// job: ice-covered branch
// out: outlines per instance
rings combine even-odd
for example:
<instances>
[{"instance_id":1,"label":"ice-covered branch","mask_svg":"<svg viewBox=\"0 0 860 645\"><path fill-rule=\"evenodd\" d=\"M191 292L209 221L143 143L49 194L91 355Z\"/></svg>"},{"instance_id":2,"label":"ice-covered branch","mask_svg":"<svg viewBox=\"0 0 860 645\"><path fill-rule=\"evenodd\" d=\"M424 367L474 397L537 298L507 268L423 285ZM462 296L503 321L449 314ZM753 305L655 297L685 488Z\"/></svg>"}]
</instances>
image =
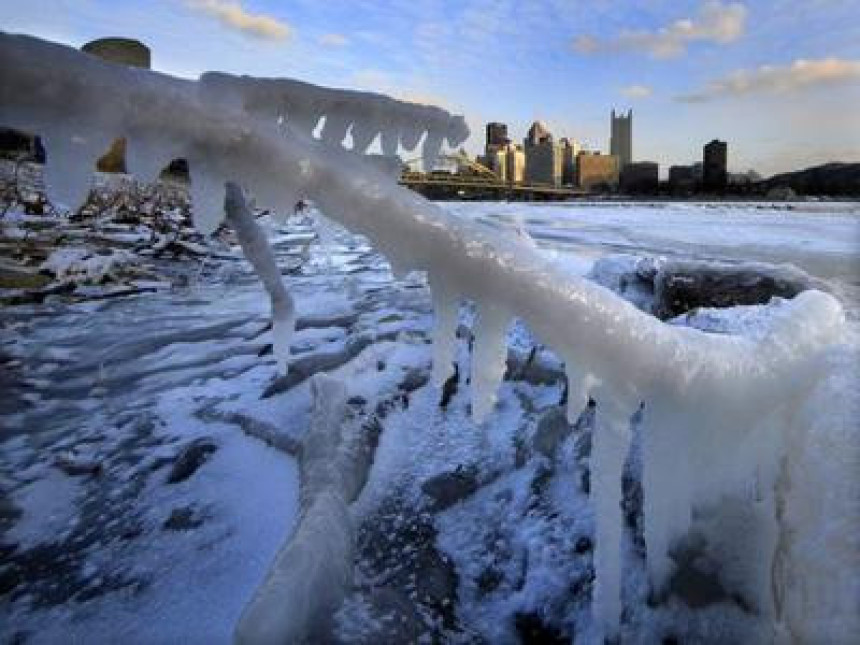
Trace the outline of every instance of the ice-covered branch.
<instances>
[{"instance_id":1,"label":"ice-covered branch","mask_svg":"<svg viewBox=\"0 0 860 645\"><path fill-rule=\"evenodd\" d=\"M229 181L226 185L225 210L227 219L235 231L244 254L251 263L270 297L272 312L273 350L281 372L286 372L290 353L290 342L295 326L295 307L292 298L285 287L274 255L266 237L248 206L242 188Z\"/></svg>"},{"instance_id":2,"label":"ice-covered branch","mask_svg":"<svg viewBox=\"0 0 860 645\"><path fill-rule=\"evenodd\" d=\"M668 547L689 528L693 503L712 500L753 473L767 473L755 463L766 444L778 453L780 439L762 429L762 420L806 396L821 373L821 353L840 336L844 316L839 302L823 292L807 291L781 307L771 326L754 339L666 325L596 284L568 274L531 246L478 222L464 221L399 186L357 154L378 134L384 154L395 154L398 144L410 149L426 131L424 155L433 156L443 137L456 146L467 133L461 119L436 110L371 95L325 90L297 82L206 74L197 83L112 65L34 38L0 37L0 123L45 134L51 183L79 190L86 187L84 172L112 138L123 134L129 141L132 171L150 177L169 159L182 155L190 160L197 223L208 232L221 222L224 181L231 180L249 190L262 205L283 209L304 196L353 231L367 235L397 271L413 269L428 271L438 313L436 379L445 378L450 361L457 304L462 297L478 303L479 325L473 369L474 411L479 420L489 411L504 367L504 329L516 315L563 358L570 380L570 412L575 415L589 396L597 400L600 425L592 465L598 527L596 613L608 634L618 630L619 547L621 515L618 503L622 465L629 440L629 417L645 401L644 452L645 531L652 584L661 586L671 571ZM322 142L309 136L323 115ZM351 132L355 152L340 147L346 133ZM761 597L762 613L771 600Z\"/></svg>"}]
</instances>

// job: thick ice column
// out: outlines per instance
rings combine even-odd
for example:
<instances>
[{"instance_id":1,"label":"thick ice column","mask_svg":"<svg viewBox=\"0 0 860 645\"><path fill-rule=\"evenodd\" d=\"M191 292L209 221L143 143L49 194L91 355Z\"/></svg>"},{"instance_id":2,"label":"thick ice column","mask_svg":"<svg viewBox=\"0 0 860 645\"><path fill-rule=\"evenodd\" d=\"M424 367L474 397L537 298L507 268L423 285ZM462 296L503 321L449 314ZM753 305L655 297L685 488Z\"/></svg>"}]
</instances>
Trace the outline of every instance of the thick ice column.
<instances>
[{"instance_id":1,"label":"thick ice column","mask_svg":"<svg viewBox=\"0 0 860 645\"><path fill-rule=\"evenodd\" d=\"M314 400L310 427L303 442L300 460L301 494L301 513L295 530L277 555L266 577L241 615L235 634L235 642L245 645L280 645L290 643L327 642L331 618L341 603L352 580L354 552L354 535L346 498L347 468L356 468L354 463L343 463L341 427L345 415L346 389L342 382L324 375L316 375L310 383Z\"/></svg>"},{"instance_id":2,"label":"thick ice column","mask_svg":"<svg viewBox=\"0 0 860 645\"><path fill-rule=\"evenodd\" d=\"M691 488L696 485L695 478L704 477L704 473L690 474L690 455L687 449L695 429L684 424L685 418L682 409L667 410L665 402L657 400L644 414L642 430L643 471L642 478L643 500L643 528L647 551L647 563L651 588L656 591L662 588L672 571L673 565L668 553L672 540L683 534L688 529L691 519ZM688 416L686 420L696 424L694 416ZM734 438L726 437L724 441L731 442Z\"/></svg>"},{"instance_id":3,"label":"thick ice column","mask_svg":"<svg viewBox=\"0 0 860 645\"><path fill-rule=\"evenodd\" d=\"M621 478L624 462L631 440L631 418L636 409L634 402L616 396L611 388L601 388L597 393L597 412L593 438L590 468L591 474L591 493L595 510L596 524L596 534L594 558L595 584L592 609L596 623L606 637L613 637L618 631L621 612L621 540L623 525L621 506L622 485Z\"/></svg>"},{"instance_id":4,"label":"thick ice column","mask_svg":"<svg viewBox=\"0 0 860 645\"><path fill-rule=\"evenodd\" d=\"M290 343L295 324L295 309L293 300L283 284L276 260L266 237L247 205L242 189L236 183L228 182L226 186L225 208L228 220L236 232L240 244L246 257L251 263L270 297L272 310L274 354L278 362L279 369L285 373L287 369L290 352Z\"/></svg>"},{"instance_id":5,"label":"thick ice column","mask_svg":"<svg viewBox=\"0 0 860 645\"><path fill-rule=\"evenodd\" d=\"M479 302L475 328L475 339L471 363L472 415L477 423L481 423L492 410L498 398L497 389L504 375L507 354L506 331L510 317L507 312L487 302Z\"/></svg>"},{"instance_id":6,"label":"thick ice column","mask_svg":"<svg viewBox=\"0 0 860 645\"><path fill-rule=\"evenodd\" d=\"M433 361L432 370L433 382L440 387L450 376L453 372L453 361L455 357L456 343L456 332L459 310L459 298L443 278L430 276L430 285L432 293L434 313L433 344Z\"/></svg>"}]
</instances>

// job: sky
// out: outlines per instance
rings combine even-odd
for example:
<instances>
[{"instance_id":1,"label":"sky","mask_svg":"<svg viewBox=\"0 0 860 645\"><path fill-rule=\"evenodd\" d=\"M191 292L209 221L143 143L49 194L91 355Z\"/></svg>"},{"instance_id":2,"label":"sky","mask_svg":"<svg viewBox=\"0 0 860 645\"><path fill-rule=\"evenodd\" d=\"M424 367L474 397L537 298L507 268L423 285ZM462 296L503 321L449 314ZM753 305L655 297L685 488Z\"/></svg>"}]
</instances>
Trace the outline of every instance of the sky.
<instances>
[{"instance_id":1,"label":"sky","mask_svg":"<svg viewBox=\"0 0 860 645\"><path fill-rule=\"evenodd\" d=\"M595 150L608 150L610 110L633 110L633 159L659 161L663 175L669 165L700 161L702 145L715 137L729 142L729 170L755 169L765 175L832 161L860 161L860 0L647 0L404 0L0 0L3 31L33 35L78 47L96 37L119 36L137 38L152 48L154 69L191 79L208 70L274 77L290 77L328 86L378 91L407 100L435 104L465 116L473 132L465 147L474 155L483 149L485 122L507 122L511 137L519 141L534 120L543 120L556 137L568 136Z\"/></svg>"}]
</instances>

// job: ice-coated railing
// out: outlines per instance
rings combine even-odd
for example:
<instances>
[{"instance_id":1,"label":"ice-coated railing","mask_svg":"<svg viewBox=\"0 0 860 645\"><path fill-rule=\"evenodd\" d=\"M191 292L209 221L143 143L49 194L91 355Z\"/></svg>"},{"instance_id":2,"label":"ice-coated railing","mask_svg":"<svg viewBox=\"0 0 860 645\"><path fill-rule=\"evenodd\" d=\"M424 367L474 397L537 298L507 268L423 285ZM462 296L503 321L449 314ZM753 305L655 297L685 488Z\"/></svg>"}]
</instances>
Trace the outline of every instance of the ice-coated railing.
<instances>
[{"instance_id":1,"label":"ice-coated railing","mask_svg":"<svg viewBox=\"0 0 860 645\"><path fill-rule=\"evenodd\" d=\"M672 540L684 535L690 525L693 505L715 500L754 481L773 530L764 531L762 553L775 553L779 530L776 512L780 457L784 454L783 442L806 431L788 411L806 397L822 372L822 353L840 337L844 320L840 303L825 293L809 290L781 307L770 328L756 339L711 334L665 324L590 281L570 275L529 245L481 224L460 219L407 190L360 155L378 134L385 154L415 147L425 131L424 154L430 160L444 139L457 146L468 134L462 119L433 108L403 103L376 95L326 90L298 82L207 74L195 82L109 64L61 46L26 37L3 35L0 39L0 123L43 134L48 152L48 183L64 201L84 195L91 165L116 135L128 137L131 171L150 178L170 159L183 156L190 161L196 222L203 231L213 231L222 219L225 181L247 188L261 205L283 210L300 198L310 198L329 216L370 239L390 260L394 271L427 270L436 312L434 375L437 384L449 374L459 300L470 299L478 305L472 371L473 415L480 423L492 409L505 364L505 332L514 316L523 319L538 337L564 358L570 383L569 413L576 416L591 396L598 402L598 422L592 453L592 486L597 522L594 611L600 631L616 634L620 620L621 470L630 441L630 416L645 402L643 441L645 529L651 585L660 589L673 569L667 553ZM767 572L748 582L757 612L777 623L784 622ZM236 226L243 246L266 282L272 263L258 253L260 238L252 221ZM274 314L289 326L291 303L269 279ZM283 577L290 561L281 559L269 579ZM782 412L786 426L778 433L767 427ZM268 598L264 611L272 611L271 593L264 588L256 596ZM324 115L321 141L310 136ZM356 150L340 146L348 130ZM244 616L260 616L253 603ZM282 351L289 339L275 339Z\"/></svg>"}]
</instances>

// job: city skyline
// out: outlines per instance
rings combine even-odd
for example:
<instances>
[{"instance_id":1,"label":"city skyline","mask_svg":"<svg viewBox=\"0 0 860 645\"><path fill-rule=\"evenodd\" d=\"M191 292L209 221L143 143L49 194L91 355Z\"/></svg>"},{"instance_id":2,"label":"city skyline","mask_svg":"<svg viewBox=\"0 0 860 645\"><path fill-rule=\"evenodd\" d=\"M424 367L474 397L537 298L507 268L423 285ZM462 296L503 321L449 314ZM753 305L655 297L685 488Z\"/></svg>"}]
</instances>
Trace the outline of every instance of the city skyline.
<instances>
[{"instance_id":1,"label":"city skyline","mask_svg":"<svg viewBox=\"0 0 860 645\"><path fill-rule=\"evenodd\" d=\"M134 0L119 4L98 0L74 3L58 0L34 0L25 4L1 0L5 31L27 33L76 46L98 37L116 35L140 39L152 48L154 69L190 78L210 69L262 76L289 76L324 85L379 91L404 99L437 104L464 114L473 132L466 148L473 155L483 150L483 125L493 120L510 124L510 139L521 140L532 121L543 120L553 132L576 139L592 149L609 152L608 113L633 109L636 116L634 159L658 161L662 169L698 160L702 144L715 138L730 142L730 171L754 168L766 175L831 161L860 161L860 115L850 107L860 103L860 0L743 2L655 1L644 8L632 2L563 3L445 2L378 3L367 1L325 4L304 0L287 4L266 0L166 0L150 3Z\"/></svg>"}]
</instances>

